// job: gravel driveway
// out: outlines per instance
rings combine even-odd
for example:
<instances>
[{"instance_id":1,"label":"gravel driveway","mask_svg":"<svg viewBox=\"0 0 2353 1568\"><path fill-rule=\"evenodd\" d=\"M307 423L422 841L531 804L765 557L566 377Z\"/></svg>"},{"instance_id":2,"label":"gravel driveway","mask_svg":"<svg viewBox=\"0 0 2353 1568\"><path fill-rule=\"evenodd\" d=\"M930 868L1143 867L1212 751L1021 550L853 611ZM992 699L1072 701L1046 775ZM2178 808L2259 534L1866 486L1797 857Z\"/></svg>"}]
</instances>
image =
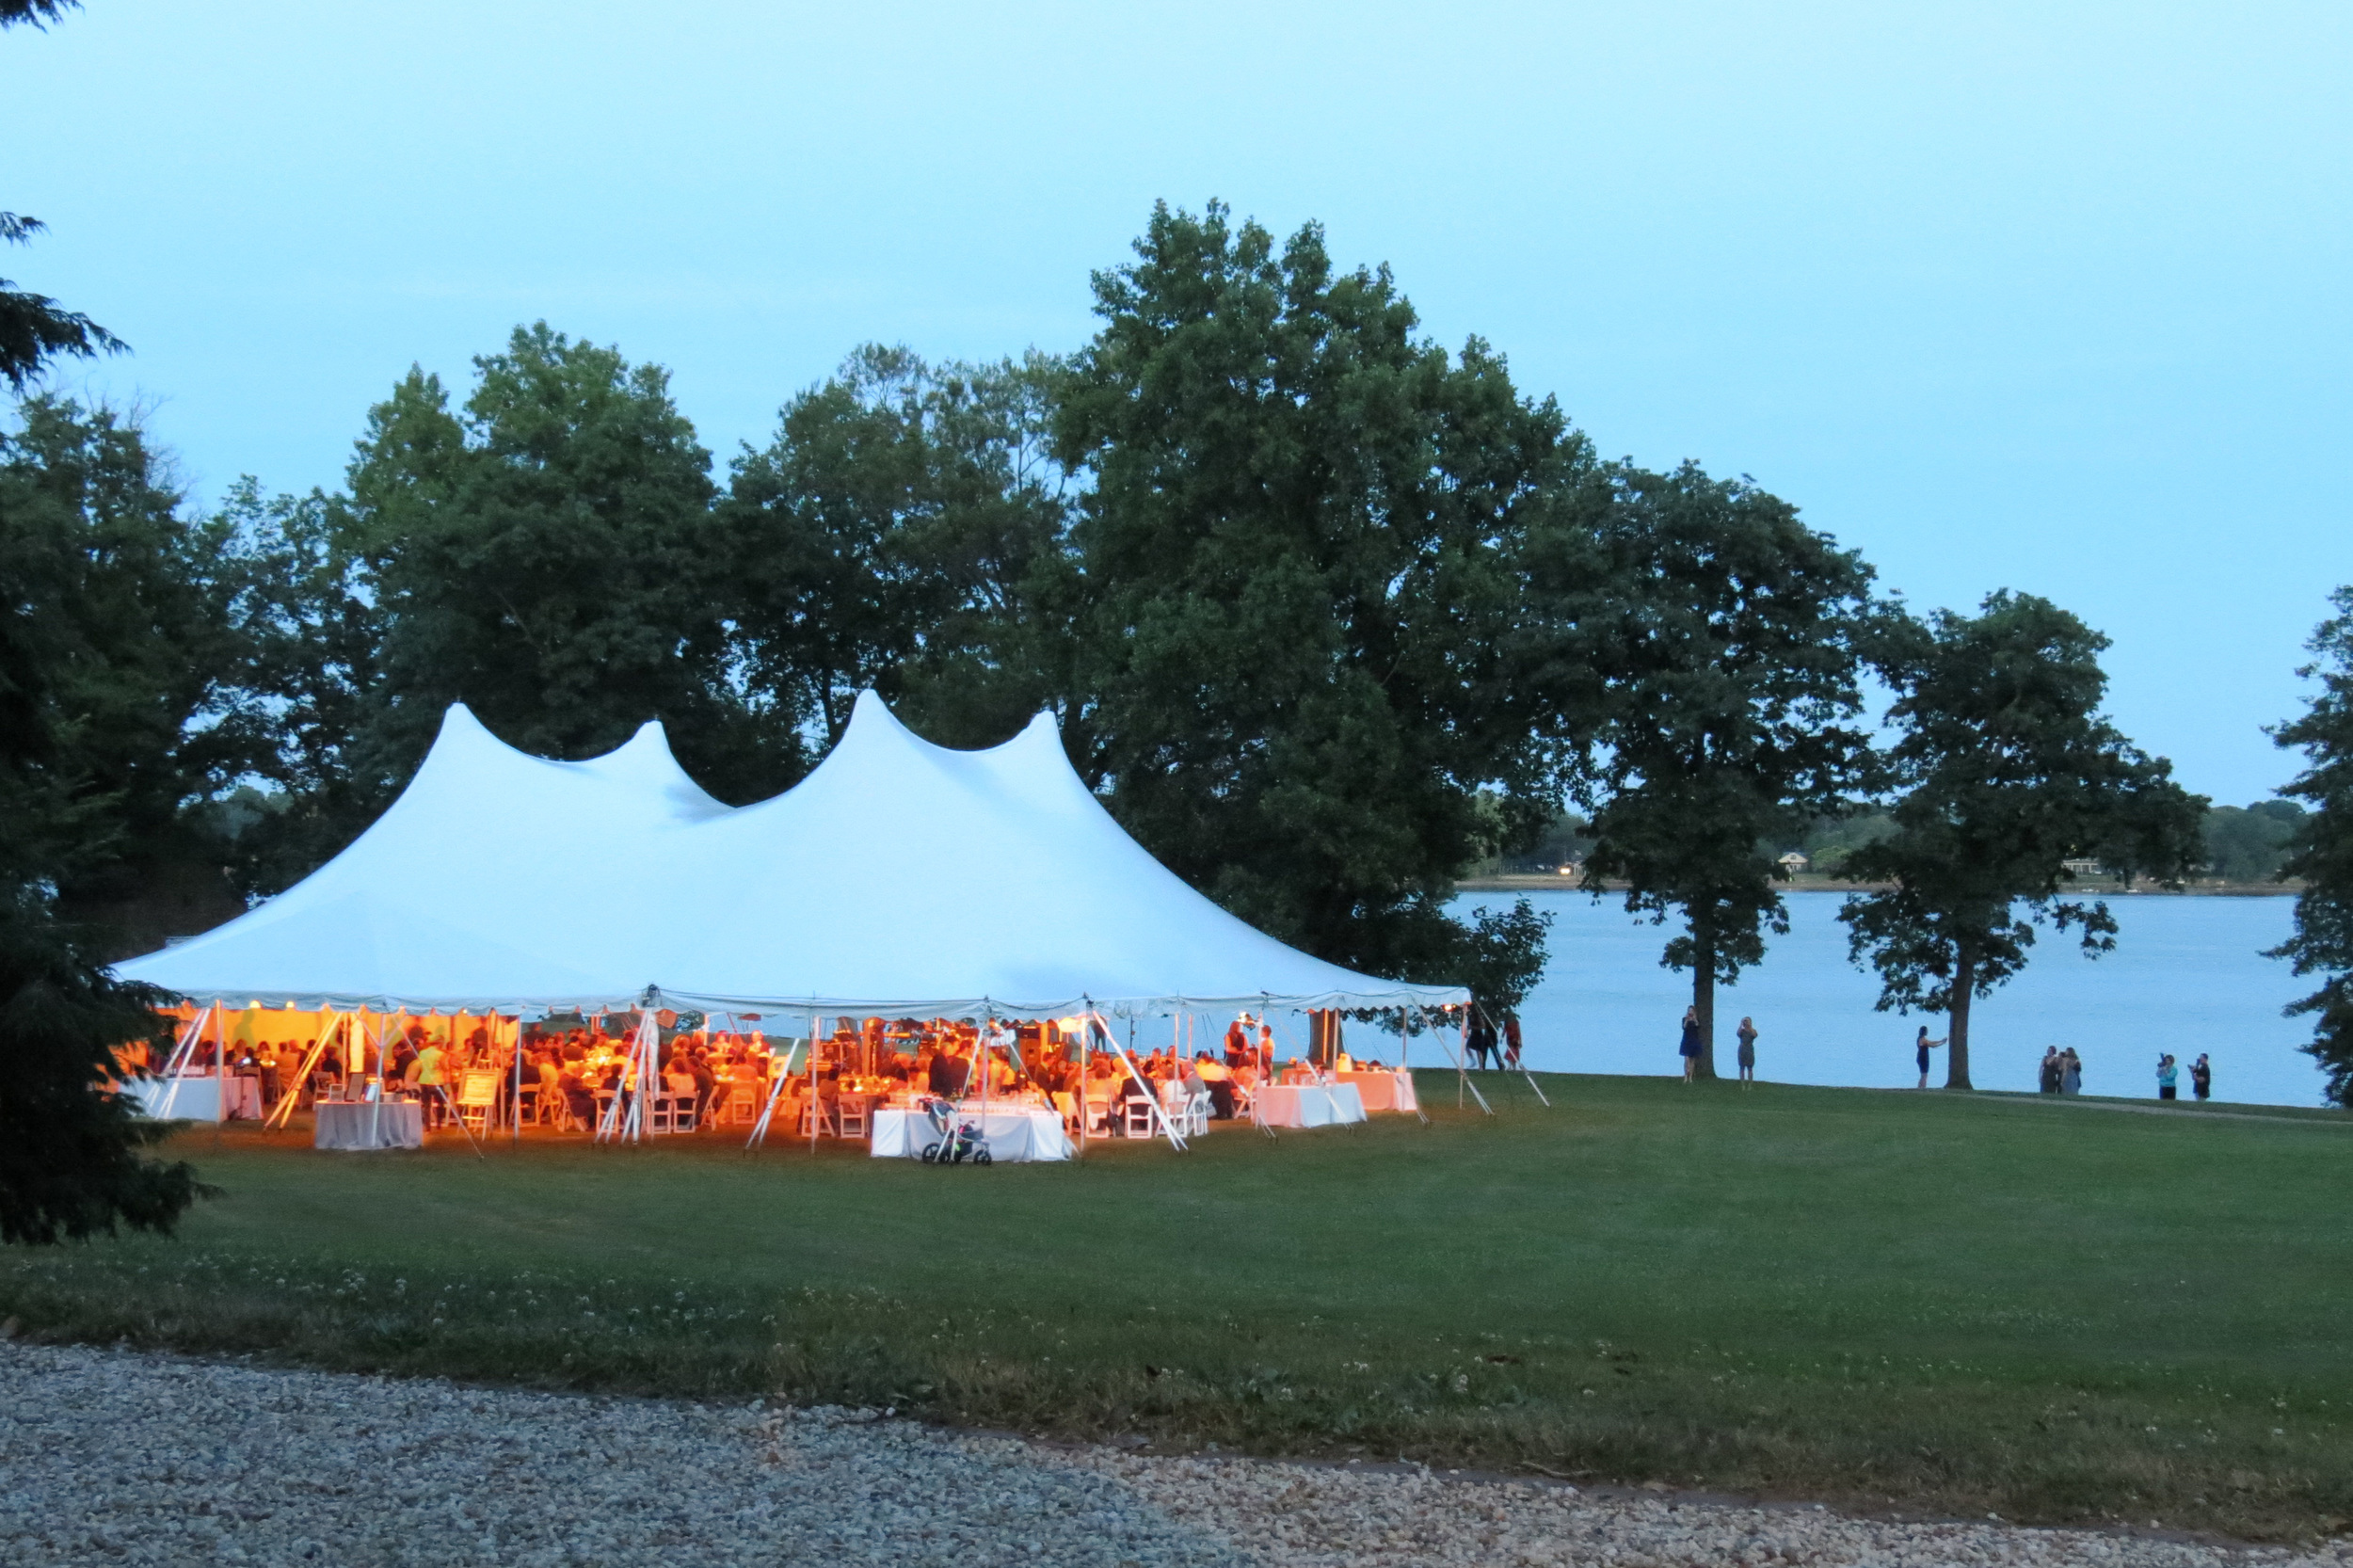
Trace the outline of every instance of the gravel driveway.
<instances>
[{"instance_id":1,"label":"gravel driveway","mask_svg":"<svg viewBox=\"0 0 2353 1568\"><path fill-rule=\"evenodd\" d=\"M2353 1568L2345 1543L2305 1557L1995 1525L1918 1526L1849 1519L1827 1512L1579 1496L1573 1488L1231 1460L1155 1458L953 1433L844 1411L794 1412L471 1389L108 1351L0 1343L0 1562L34 1568L90 1563L426 1564L994 1564L1082 1565L1337 1564L2099 1563L2105 1568L2301 1561Z\"/></svg>"}]
</instances>

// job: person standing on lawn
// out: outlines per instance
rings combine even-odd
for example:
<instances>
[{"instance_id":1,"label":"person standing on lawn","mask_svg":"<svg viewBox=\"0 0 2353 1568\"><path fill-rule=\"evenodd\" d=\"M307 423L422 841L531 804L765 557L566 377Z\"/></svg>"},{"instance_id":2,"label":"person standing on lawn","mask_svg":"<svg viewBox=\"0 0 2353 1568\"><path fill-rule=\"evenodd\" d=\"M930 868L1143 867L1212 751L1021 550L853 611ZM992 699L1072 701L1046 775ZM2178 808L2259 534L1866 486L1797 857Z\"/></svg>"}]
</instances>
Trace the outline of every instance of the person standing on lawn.
<instances>
[{"instance_id":1,"label":"person standing on lawn","mask_svg":"<svg viewBox=\"0 0 2353 1568\"><path fill-rule=\"evenodd\" d=\"M2168 1052L2159 1056L2156 1072L2158 1087L2158 1098L2162 1101L2171 1101L2177 1099L2177 1068L2174 1057Z\"/></svg>"},{"instance_id":2,"label":"person standing on lawn","mask_svg":"<svg viewBox=\"0 0 2353 1568\"><path fill-rule=\"evenodd\" d=\"M1687 1009L1683 1018L1679 1052L1682 1059L1682 1077L1687 1084L1694 1082L1696 1063L1701 1048L1699 1029L1695 1006Z\"/></svg>"},{"instance_id":3,"label":"person standing on lawn","mask_svg":"<svg viewBox=\"0 0 2353 1568\"><path fill-rule=\"evenodd\" d=\"M1522 1034L1520 1022L1515 1010L1505 1013L1503 1020L1504 1064L1508 1070L1522 1071Z\"/></svg>"},{"instance_id":4,"label":"person standing on lawn","mask_svg":"<svg viewBox=\"0 0 2353 1568\"><path fill-rule=\"evenodd\" d=\"M1758 1034L1752 1018L1744 1016L1737 1032L1737 1058L1739 1080L1744 1089L1753 1086L1754 1080L1755 1055L1755 1044Z\"/></svg>"},{"instance_id":5,"label":"person standing on lawn","mask_svg":"<svg viewBox=\"0 0 2353 1568\"><path fill-rule=\"evenodd\" d=\"M2062 1064L2057 1047L2048 1047L2041 1064L2039 1078L2039 1093L2055 1096L2060 1091Z\"/></svg>"},{"instance_id":6,"label":"person standing on lawn","mask_svg":"<svg viewBox=\"0 0 2353 1568\"><path fill-rule=\"evenodd\" d=\"M1930 1064L1930 1051L1945 1044L1944 1039L1929 1039L1928 1027L1924 1025L1919 1028L1915 1042L1915 1055L1919 1076L1917 1088L1924 1091L1927 1087Z\"/></svg>"},{"instance_id":7,"label":"person standing on lawn","mask_svg":"<svg viewBox=\"0 0 2353 1568\"><path fill-rule=\"evenodd\" d=\"M2210 1097L2212 1083L2212 1074L2208 1056L2202 1052L2190 1068L2194 1098L2200 1102L2204 1102Z\"/></svg>"},{"instance_id":8,"label":"person standing on lawn","mask_svg":"<svg viewBox=\"0 0 2353 1568\"><path fill-rule=\"evenodd\" d=\"M2062 1053L2060 1093L2068 1096L2081 1094L2082 1075L2082 1064L2075 1048L2071 1046Z\"/></svg>"}]
</instances>

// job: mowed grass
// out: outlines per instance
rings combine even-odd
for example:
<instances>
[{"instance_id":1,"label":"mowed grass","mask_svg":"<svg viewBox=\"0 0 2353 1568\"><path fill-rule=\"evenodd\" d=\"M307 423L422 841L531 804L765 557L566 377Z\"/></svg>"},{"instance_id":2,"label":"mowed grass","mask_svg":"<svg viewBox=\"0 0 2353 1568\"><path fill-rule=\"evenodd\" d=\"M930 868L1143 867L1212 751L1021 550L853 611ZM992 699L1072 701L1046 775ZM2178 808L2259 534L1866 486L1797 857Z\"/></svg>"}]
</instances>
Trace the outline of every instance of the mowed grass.
<instances>
[{"instance_id":1,"label":"mowed grass","mask_svg":"<svg viewBox=\"0 0 2353 1568\"><path fill-rule=\"evenodd\" d=\"M1079 1165L943 1170L785 1144L750 1157L720 1136L616 1150L552 1140L374 1157L315 1154L296 1140L197 1130L174 1144L223 1194L192 1214L179 1239L0 1253L0 1309L34 1335L275 1355L312 1365L611 1391L860 1403L951 1421L1078 1437L1143 1436L1157 1447L1372 1457L2028 1520L2121 1520L2286 1539L2338 1529L2353 1512L2353 1138L2340 1118L2140 1115L1999 1097L1547 1077L1553 1108L1490 1076L1496 1117L1454 1112L1451 1078L1423 1077L1434 1125L1387 1116L1357 1131L1218 1132L1190 1153L1099 1143Z\"/></svg>"}]
</instances>

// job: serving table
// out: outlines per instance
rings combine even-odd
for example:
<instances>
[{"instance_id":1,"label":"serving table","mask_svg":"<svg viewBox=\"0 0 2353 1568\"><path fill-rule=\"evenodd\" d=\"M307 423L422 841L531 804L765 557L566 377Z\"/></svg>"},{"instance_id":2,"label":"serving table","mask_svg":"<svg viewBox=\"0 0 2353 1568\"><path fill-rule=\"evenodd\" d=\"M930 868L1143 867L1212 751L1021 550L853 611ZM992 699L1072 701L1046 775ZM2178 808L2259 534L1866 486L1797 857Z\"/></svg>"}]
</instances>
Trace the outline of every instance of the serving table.
<instances>
[{"instance_id":1,"label":"serving table","mask_svg":"<svg viewBox=\"0 0 2353 1568\"><path fill-rule=\"evenodd\" d=\"M422 1147L424 1107L419 1102L401 1100L369 1101L318 1100L314 1105L314 1148L335 1150L368 1150Z\"/></svg>"},{"instance_id":2,"label":"serving table","mask_svg":"<svg viewBox=\"0 0 2353 1568\"><path fill-rule=\"evenodd\" d=\"M1400 1070L1377 1069L1340 1071L1336 1076L1339 1082L1353 1084L1359 1092L1363 1108L1368 1113L1383 1112L1415 1112L1419 1110L1411 1073Z\"/></svg>"},{"instance_id":3,"label":"serving table","mask_svg":"<svg viewBox=\"0 0 2353 1568\"><path fill-rule=\"evenodd\" d=\"M1366 1121L1367 1117L1364 1100L1356 1083L1341 1082L1327 1086L1305 1084L1276 1084L1260 1087L1253 1100L1252 1118L1257 1125L1271 1127L1309 1128Z\"/></svg>"},{"instance_id":4,"label":"serving table","mask_svg":"<svg viewBox=\"0 0 2353 1568\"><path fill-rule=\"evenodd\" d=\"M988 1144L994 1163L1065 1160L1074 1157L1075 1147L1066 1134L1061 1114L1053 1109L993 1100L984 1114L977 1098L959 1107L954 1122L976 1122ZM922 1148L938 1138L929 1115L919 1108L878 1107L871 1112L871 1154L876 1158L920 1158Z\"/></svg>"}]
</instances>

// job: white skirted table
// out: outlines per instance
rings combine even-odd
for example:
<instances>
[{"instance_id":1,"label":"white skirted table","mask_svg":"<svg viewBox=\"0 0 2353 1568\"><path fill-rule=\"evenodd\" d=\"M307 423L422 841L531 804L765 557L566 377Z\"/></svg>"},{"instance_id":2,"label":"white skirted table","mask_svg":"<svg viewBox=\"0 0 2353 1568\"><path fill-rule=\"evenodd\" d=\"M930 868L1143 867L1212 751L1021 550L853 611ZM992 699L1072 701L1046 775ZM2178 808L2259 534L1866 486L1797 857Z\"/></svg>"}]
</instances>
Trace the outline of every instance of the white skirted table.
<instances>
[{"instance_id":1,"label":"white skirted table","mask_svg":"<svg viewBox=\"0 0 2353 1568\"><path fill-rule=\"evenodd\" d=\"M1253 1121L1268 1127L1308 1128L1366 1121L1367 1115L1363 1098L1355 1083L1342 1082L1331 1086L1273 1084L1259 1088L1253 1103Z\"/></svg>"},{"instance_id":2,"label":"white skirted table","mask_svg":"<svg viewBox=\"0 0 2353 1568\"><path fill-rule=\"evenodd\" d=\"M335 1150L368 1150L422 1147L423 1107L419 1102L392 1100L378 1102L321 1100L314 1105L314 1148Z\"/></svg>"},{"instance_id":3,"label":"white skirted table","mask_svg":"<svg viewBox=\"0 0 2353 1568\"><path fill-rule=\"evenodd\" d=\"M200 1075L192 1074L177 1079L134 1079L124 1086L126 1094L138 1104L141 1113L152 1117L161 1114L168 1098L170 1119L206 1122L221 1120L221 1079L208 1073ZM227 1118L231 1120L259 1120L263 1115L259 1081L251 1077L232 1074L229 1079Z\"/></svg>"},{"instance_id":4,"label":"white skirted table","mask_svg":"<svg viewBox=\"0 0 2353 1568\"><path fill-rule=\"evenodd\" d=\"M1071 1160L1076 1152L1058 1112L1037 1107L991 1105L984 1116L976 1100L960 1109L954 1122L959 1125L968 1120L976 1123L988 1144L992 1161L1003 1163ZM872 1112L871 1154L877 1158L920 1158L923 1146L939 1139L929 1115L919 1109L878 1108Z\"/></svg>"},{"instance_id":5,"label":"white skirted table","mask_svg":"<svg viewBox=\"0 0 2353 1568\"><path fill-rule=\"evenodd\" d=\"M1359 1093L1364 1111L1369 1113L1385 1112L1414 1112L1419 1109L1410 1072L1382 1069L1339 1072L1336 1076L1340 1082L1353 1085Z\"/></svg>"}]
</instances>

